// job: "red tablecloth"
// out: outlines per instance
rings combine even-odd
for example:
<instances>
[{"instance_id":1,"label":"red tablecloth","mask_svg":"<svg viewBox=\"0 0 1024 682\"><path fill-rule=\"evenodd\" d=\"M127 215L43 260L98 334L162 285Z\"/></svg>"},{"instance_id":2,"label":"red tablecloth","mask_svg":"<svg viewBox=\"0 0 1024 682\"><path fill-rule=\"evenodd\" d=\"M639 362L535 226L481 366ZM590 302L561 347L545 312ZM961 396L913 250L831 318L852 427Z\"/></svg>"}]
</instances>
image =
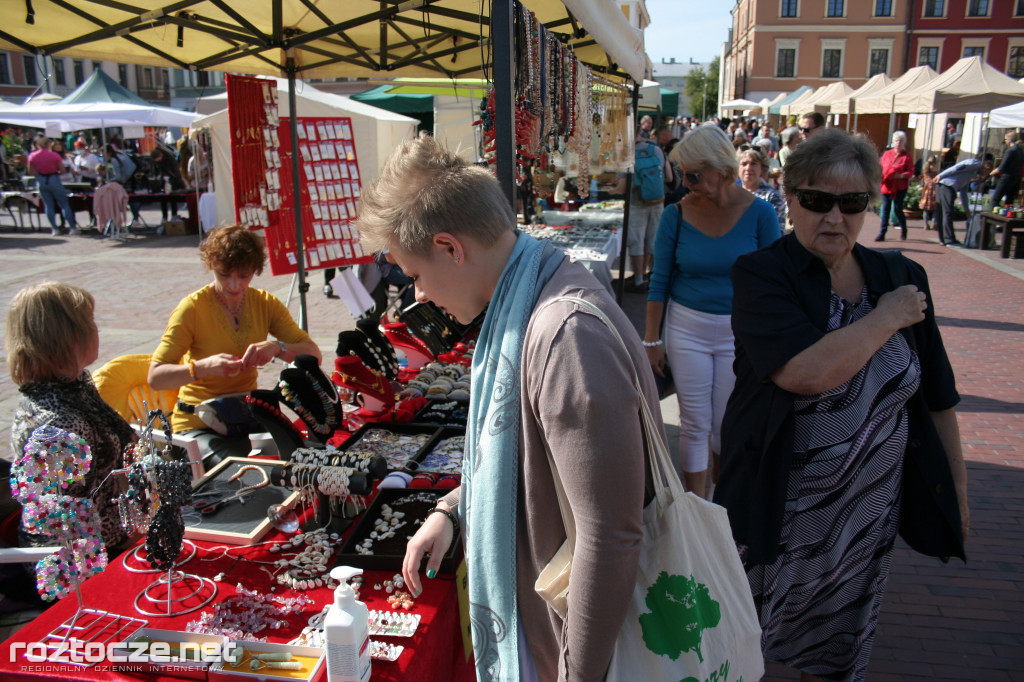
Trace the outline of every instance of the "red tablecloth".
<instances>
[{"instance_id":1,"label":"red tablecloth","mask_svg":"<svg viewBox=\"0 0 1024 682\"><path fill-rule=\"evenodd\" d=\"M464 658L455 576L443 574L432 580L424 580L424 591L411 611L421 615L421 624L412 638L373 637L380 640L406 647L398 662L373 661L371 679L375 681L405 680L449 682L475 679L472 663ZM221 572L227 573L222 582L216 583L218 590L216 600L201 610L180 616L160 617L141 615L134 608L135 596L159 577L156 573L132 573L125 569L122 556L115 559L104 572L86 581L81 588L85 607L147 620L150 628L184 630L188 622L198 619L201 612L211 610L214 603L234 594L236 584L265 593L276 586L276 594L292 595L291 591L275 584L260 565L232 558L203 561L215 554L207 550L217 543L195 541L199 549L195 557L179 569L187 573L211 578ZM10 661L12 644L37 642L74 615L78 604L73 595L53 606L6 641L2 647L9 655L0 656L0 679L125 680L174 680L178 678L146 674L115 672L106 667L82 667L66 664L34 663L23 658L23 648L15 661ZM273 642L286 642L298 636L310 617L318 613L334 596L328 588L319 588L305 593L315 600L301 615L290 617L288 629L262 631L257 634ZM391 578L395 572L367 571L360 598L371 609L389 610L386 592L373 590L374 584ZM269 561L279 557L262 546L246 549L235 549L229 553ZM275 530L264 539L285 538ZM151 603L140 601L149 612L156 609Z\"/></svg>"}]
</instances>

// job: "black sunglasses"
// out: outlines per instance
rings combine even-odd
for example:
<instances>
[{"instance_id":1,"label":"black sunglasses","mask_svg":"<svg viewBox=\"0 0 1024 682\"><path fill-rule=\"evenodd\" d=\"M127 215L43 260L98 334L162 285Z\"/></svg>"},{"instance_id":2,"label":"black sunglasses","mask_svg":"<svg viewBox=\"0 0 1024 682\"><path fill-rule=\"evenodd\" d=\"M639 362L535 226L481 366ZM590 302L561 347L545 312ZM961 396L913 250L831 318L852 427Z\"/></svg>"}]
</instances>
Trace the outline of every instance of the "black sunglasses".
<instances>
[{"instance_id":1,"label":"black sunglasses","mask_svg":"<svg viewBox=\"0 0 1024 682\"><path fill-rule=\"evenodd\" d=\"M683 173L684 180L689 184L694 185L700 183L702 177L702 173L698 171L687 171Z\"/></svg>"},{"instance_id":2,"label":"black sunglasses","mask_svg":"<svg viewBox=\"0 0 1024 682\"><path fill-rule=\"evenodd\" d=\"M838 195L811 189L796 189L795 194L799 203L804 209L818 213L829 213L837 203L842 214L854 214L862 212L866 209L870 201L870 194L866 192L847 193Z\"/></svg>"},{"instance_id":3,"label":"black sunglasses","mask_svg":"<svg viewBox=\"0 0 1024 682\"><path fill-rule=\"evenodd\" d=\"M816 129L816 127L806 128L807 127L802 127L799 129L803 132L801 133L807 134Z\"/></svg>"}]
</instances>

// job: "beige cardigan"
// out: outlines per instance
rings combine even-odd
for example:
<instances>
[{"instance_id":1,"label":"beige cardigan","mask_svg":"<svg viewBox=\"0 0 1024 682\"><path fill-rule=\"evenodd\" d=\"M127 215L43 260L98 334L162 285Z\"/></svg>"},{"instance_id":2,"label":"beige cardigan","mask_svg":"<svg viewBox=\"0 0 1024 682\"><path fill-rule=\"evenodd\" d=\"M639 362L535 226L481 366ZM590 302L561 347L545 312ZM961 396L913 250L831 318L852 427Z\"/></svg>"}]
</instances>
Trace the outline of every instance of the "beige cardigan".
<instances>
[{"instance_id":1,"label":"beige cardigan","mask_svg":"<svg viewBox=\"0 0 1024 682\"><path fill-rule=\"evenodd\" d=\"M535 311L551 299L564 295L579 296L597 305L609 316L630 348L629 357L600 320L562 301L532 315L525 339L522 366L521 432L517 502L517 594L519 611L539 680L603 680L634 587L642 537L642 509L651 489L644 465L645 452L633 368L637 371L651 407L659 405L650 367L635 329L607 292L581 264L565 262L542 290ZM550 448L576 519L577 535L567 619L562 621L532 589L538 574L566 538L547 455ZM459 490L445 498L451 508L458 507ZM662 431L660 411L653 410Z\"/></svg>"}]
</instances>

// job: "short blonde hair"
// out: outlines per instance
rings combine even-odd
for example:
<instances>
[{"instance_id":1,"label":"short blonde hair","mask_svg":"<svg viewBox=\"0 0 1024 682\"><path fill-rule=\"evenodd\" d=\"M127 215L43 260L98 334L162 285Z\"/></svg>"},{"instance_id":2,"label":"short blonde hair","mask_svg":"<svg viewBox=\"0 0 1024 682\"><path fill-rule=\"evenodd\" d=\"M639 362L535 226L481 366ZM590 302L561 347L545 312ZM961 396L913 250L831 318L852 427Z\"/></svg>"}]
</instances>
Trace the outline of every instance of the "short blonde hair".
<instances>
[{"instance_id":1,"label":"short blonde hair","mask_svg":"<svg viewBox=\"0 0 1024 682\"><path fill-rule=\"evenodd\" d=\"M706 123L693 130L689 131L673 149L670 155L670 160L686 170L695 170L701 168L714 169L723 175L727 181L734 181L738 176L738 163L733 145L726 133L714 123Z\"/></svg>"},{"instance_id":2,"label":"short blonde hair","mask_svg":"<svg viewBox=\"0 0 1024 682\"><path fill-rule=\"evenodd\" d=\"M261 274L267 259L266 247L262 238L243 226L235 225L216 229L211 232L200 246L201 259L207 270L214 271L220 268L232 272Z\"/></svg>"},{"instance_id":3,"label":"short blonde hair","mask_svg":"<svg viewBox=\"0 0 1024 682\"><path fill-rule=\"evenodd\" d=\"M19 387L54 378L78 361L79 354L84 345L96 331L94 316L94 298L89 292L76 286L55 282L48 282L24 288L14 296L8 311L6 326L6 347L11 378Z\"/></svg>"},{"instance_id":4,"label":"short blonde hair","mask_svg":"<svg viewBox=\"0 0 1024 682\"><path fill-rule=\"evenodd\" d=\"M471 165L436 139L429 137L408 140L396 149L388 159L378 178L362 193L357 224L364 251L381 252L396 244L404 251L424 257L429 251L434 235L440 232L471 236L485 246L493 245L504 232L516 230L516 216L493 175L487 169Z\"/></svg>"}]
</instances>

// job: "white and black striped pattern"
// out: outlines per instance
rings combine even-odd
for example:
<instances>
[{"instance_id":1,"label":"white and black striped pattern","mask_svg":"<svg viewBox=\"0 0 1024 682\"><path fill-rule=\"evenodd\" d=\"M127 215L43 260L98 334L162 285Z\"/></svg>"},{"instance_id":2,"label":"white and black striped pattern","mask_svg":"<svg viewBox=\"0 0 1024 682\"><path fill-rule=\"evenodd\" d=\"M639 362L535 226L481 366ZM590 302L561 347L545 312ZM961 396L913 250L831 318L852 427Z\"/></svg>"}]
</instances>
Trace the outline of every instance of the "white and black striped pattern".
<instances>
[{"instance_id":1,"label":"white and black striped pattern","mask_svg":"<svg viewBox=\"0 0 1024 682\"><path fill-rule=\"evenodd\" d=\"M830 680L864 680L897 532L904 449L907 438L907 415L904 405L920 384L919 363L901 334L895 334L851 380L821 395L799 396L795 402L795 432L793 460L789 475L779 557L773 564L748 566L748 576L763 628L762 646L766 660L777 661ZM859 304L851 305L832 293L829 332L856 321L872 310L865 291Z\"/></svg>"}]
</instances>

